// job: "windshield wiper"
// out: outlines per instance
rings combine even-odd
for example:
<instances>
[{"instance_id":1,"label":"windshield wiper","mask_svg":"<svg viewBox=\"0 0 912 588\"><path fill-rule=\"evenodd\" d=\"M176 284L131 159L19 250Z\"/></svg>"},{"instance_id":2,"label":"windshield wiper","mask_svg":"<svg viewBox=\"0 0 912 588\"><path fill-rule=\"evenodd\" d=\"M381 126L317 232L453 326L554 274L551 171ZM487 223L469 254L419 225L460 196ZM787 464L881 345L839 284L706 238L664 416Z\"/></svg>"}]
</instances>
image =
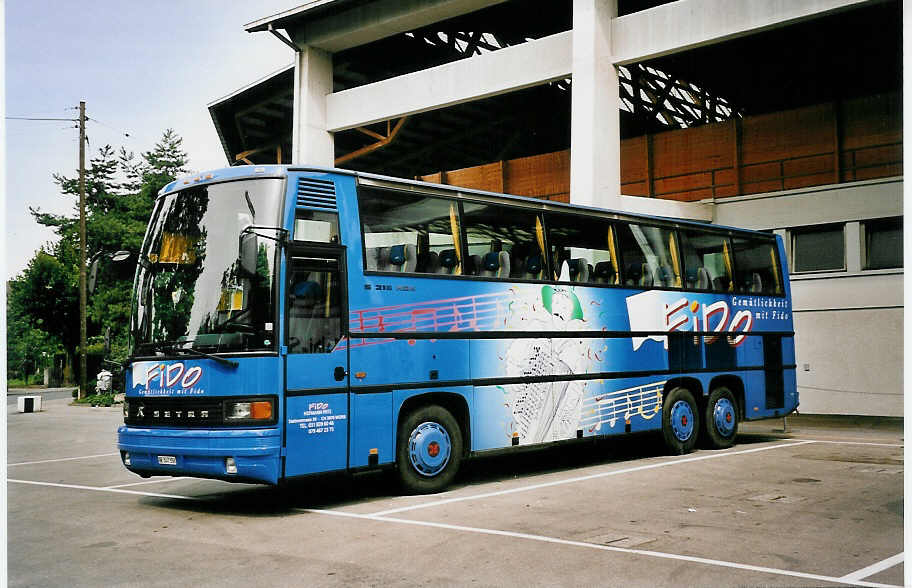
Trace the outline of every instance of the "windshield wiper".
<instances>
[{"instance_id":1,"label":"windshield wiper","mask_svg":"<svg viewBox=\"0 0 912 588\"><path fill-rule=\"evenodd\" d=\"M171 350L178 353L184 353L214 360L218 363L232 368L236 368L240 365L238 362L200 351L191 347L178 347L174 346Z\"/></svg>"},{"instance_id":2,"label":"windshield wiper","mask_svg":"<svg viewBox=\"0 0 912 588\"><path fill-rule=\"evenodd\" d=\"M155 351L164 352L183 353L211 359L223 365L234 368L238 367L238 362L203 352L193 348L181 347L177 346L193 342L193 340L182 340L180 341L166 341L154 342L145 344L152 348Z\"/></svg>"}]
</instances>

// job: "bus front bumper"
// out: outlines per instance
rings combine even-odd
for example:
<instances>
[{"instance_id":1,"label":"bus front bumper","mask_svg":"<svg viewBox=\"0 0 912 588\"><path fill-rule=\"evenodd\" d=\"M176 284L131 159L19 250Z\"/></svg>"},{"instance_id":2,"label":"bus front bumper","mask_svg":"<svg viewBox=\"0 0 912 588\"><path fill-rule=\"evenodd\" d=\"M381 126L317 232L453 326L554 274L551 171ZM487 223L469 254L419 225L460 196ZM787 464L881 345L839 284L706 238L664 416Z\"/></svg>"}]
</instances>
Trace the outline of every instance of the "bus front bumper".
<instances>
[{"instance_id":1,"label":"bus front bumper","mask_svg":"<svg viewBox=\"0 0 912 588\"><path fill-rule=\"evenodd\" d=\"M279 428L263 429L212 429L194 430L121 426L118 430L118 447L123 463L127 469L142 476L162 475L213 478L231 481L277 484L281 473L281 436Z\"/></svg>"}]
</instances>

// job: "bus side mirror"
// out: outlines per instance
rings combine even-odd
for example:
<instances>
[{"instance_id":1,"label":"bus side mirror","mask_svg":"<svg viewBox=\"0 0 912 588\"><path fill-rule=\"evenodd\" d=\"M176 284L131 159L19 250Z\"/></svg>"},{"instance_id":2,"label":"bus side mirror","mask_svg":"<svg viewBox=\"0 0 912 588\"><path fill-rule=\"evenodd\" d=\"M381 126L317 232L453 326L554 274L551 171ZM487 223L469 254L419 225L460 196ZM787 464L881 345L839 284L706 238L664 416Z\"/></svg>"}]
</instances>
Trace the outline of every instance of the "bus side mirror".
<instances>
[{"instance_id":1,"label":"bus side mirror","mask_svg":"<svg viewBox=\"0 0 912 588\"><path fill-rule=\"evenodd\" d=\"M121 250L114 253L96 253L93 257L87 272L87 290L89 294L93 293L97 283L98 271L100 262L105 258L109 258L116 263L120 263L129 259L132 255L131 251Z\"/></svg>"},{"instance_id":2,"label":"bus side mirror","mask_svg":"<svg viewBox=\"0 0 912 588\"><path fill-rule=\"evenodd\" d=\"M254 277L256 274L256 267L258 247L258 242L257 235L252 232L242 232L239 239L239 269L242 277Z\"/></svg>"}]
</instances>

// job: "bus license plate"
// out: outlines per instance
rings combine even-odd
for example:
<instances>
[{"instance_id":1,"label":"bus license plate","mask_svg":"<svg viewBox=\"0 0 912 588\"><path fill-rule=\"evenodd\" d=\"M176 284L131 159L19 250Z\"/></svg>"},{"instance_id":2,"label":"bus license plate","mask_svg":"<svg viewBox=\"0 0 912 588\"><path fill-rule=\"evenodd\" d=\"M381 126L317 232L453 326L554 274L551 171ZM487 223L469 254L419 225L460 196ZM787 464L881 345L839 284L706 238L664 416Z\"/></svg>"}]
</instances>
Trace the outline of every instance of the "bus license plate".
<instances>
[{"instance_id":1,"label":"bus license plate","mask_svg":"<svg viewBox=\"0 0 912 588\"><path fill-rule=\"evenodd\" d=\"M158 455L158 465L177 465L177 461L176 456Z\"/></svg>"}]
</instances>

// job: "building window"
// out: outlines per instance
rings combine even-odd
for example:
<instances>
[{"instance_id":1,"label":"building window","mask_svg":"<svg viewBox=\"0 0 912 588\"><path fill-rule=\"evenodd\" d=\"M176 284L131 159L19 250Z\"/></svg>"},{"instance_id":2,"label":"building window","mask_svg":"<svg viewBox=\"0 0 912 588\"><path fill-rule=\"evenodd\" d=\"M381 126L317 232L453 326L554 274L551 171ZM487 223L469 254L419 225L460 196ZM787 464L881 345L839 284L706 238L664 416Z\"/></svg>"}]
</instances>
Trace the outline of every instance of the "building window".
<instances>
[{"instance_id":1,"label":"building window","mask_svg":"<svg viewBox=\"0 0 912 588\"><path fill-rule=\"evenodd\" d=\"M903 268L903 230L901 217L872 220L863 222L864 264L863 269L878 269Z\"/></svg>"},{"instance_id":2,"label":"building window","mask_svg":"<svg viewBox=\"0 0 912 588\"><path fill-rule=\"evenodd\" d=\"M835 271L845 270L845 236L843 223L835 225L822 225L791 230L792 242L792 272Z\"/></svg>"}]
</instances>

